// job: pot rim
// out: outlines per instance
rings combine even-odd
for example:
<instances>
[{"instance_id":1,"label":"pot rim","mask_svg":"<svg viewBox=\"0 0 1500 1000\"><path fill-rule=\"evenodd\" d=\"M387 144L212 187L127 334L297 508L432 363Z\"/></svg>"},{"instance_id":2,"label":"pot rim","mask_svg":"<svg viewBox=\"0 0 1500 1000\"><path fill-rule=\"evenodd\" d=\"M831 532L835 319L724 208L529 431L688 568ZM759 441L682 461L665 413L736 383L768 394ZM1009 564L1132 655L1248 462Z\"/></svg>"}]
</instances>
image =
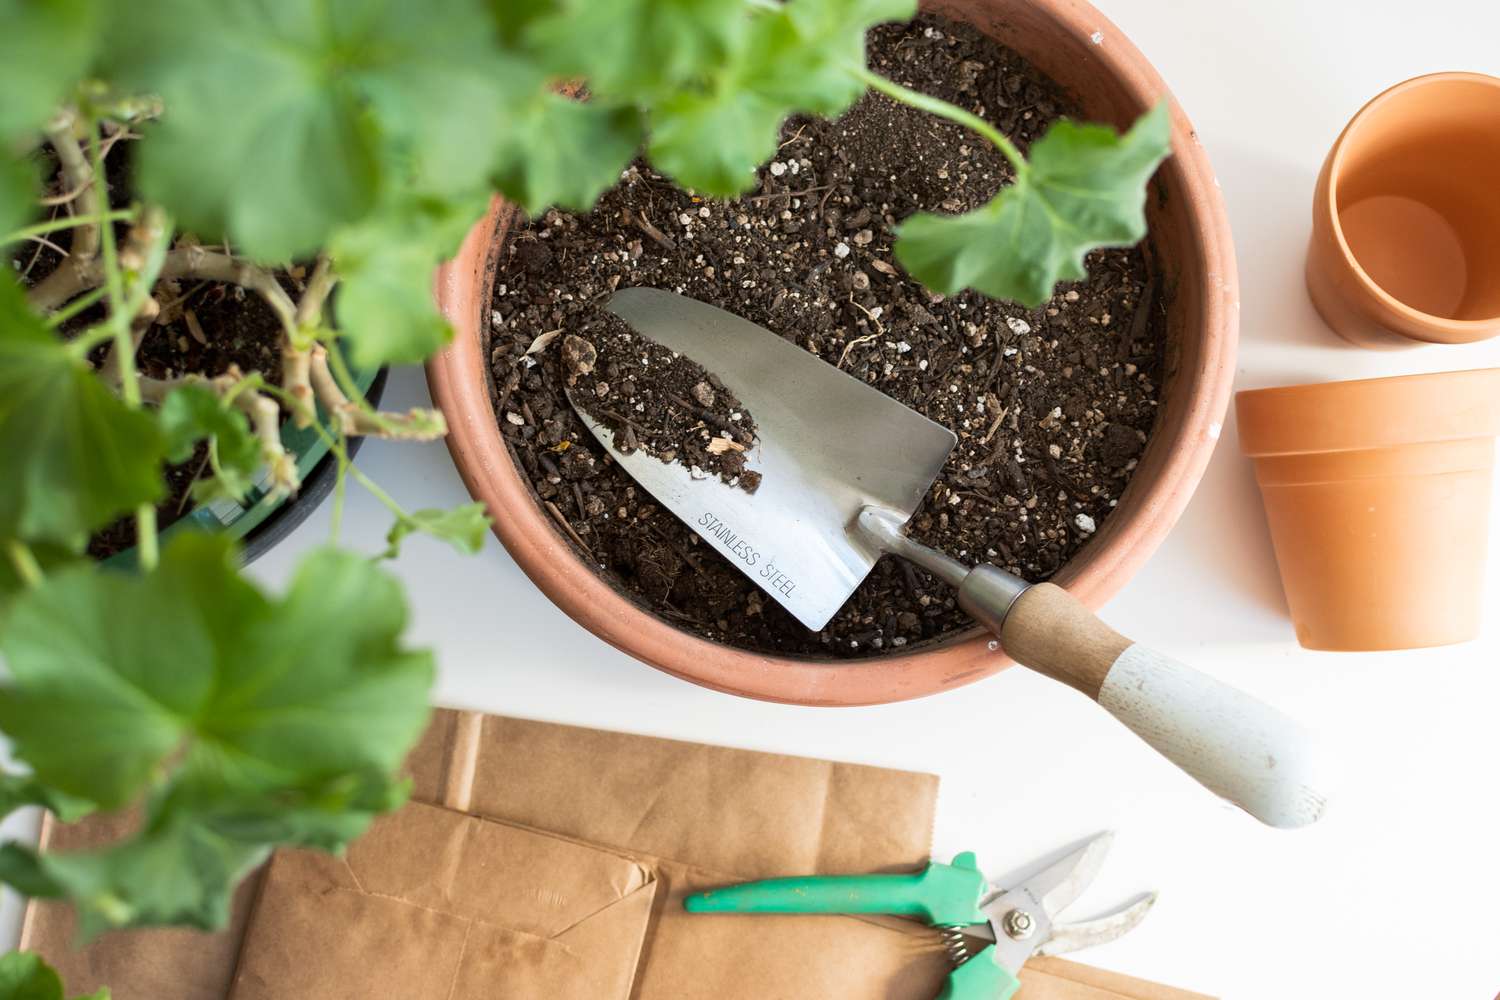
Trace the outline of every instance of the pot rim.
<instances>
[{"instance_id":1,"label":"pot rim","mask_svg":"<svg viewBox=\"0 0 1500 1000\"><path fill-rule=\"evenodd\" d=\"M1496 436L1500 431L1500 366L1242 390L1235 396L1242 452L1252 458L1321 454ZM1489 426L1469 431L1454 430L1447 419L1451 412L1418 405L1433 397L1452 403L1460 390L1472 389L1491 401ZM1395 394L1409 398L1386 399L1385 409L1403 411L1404 419L1374 427L1365 422L1356 427L1343 420L1318 419L1315 413L1331 417L1346 416L1378 397ZM1298 412L1297 420L1276 420L1277 426L1265 426L1274 412L1293 406ZM1281 429L1292 424L1290 433Z\"/></svg>"},{"instance_id":2,"label":"pot rim","mask_svg":"<svg viewBox=\"0 0 1500 1000\"><path fill-rule=\"evenodd\" d=\"M1348 122L1330 150L1327 191L1317 207L1328 221L1340 254L1363 290L1377 300L1382 306L1413 325L1427 328L1441 343L1468 343L1487 339L1495 335L1495 326L1500 320L1500 315L1470 320L1459 320L1440 316L1417 309L1394 296L1371 278L1355 256L1346 239L1340 219L1337 199L1342 170L1349 144L1374 113L1400 95L1426 86L1461 82L1480 84L1494 89L1500 99L1500 78L1469 71L1443 71L1417 76L1391 86L1368 101Z\"/></svg>"},{"instance_id":3,"label":"pot rim","mask_svg":"<svg viewBox=\"0 0 1500 1000\"><path fill-rule=\"evenodd\" d=\"M484 370L480 322L488 319L487 295L493 275L494 232L511 209L496 198L487 217L471 231L455 259L442 266L435 278L435 296L457 331L455 341L426 365L433 399L449 419L448 446L471 494L492 504L495 532L524 572L564 612L611 645L670 674L716 690L767 701L818 706L849 706L886 703L925 696L977 681L1011 664L989 633L977 628L899 654L858 660L804 659L754 652L712 642L668 624L614 588L572 549L518 475L496 424L487 379L465 374ZM1173 185L1173 196L1186 201L1190 232L1186 251L1202 260L1202 302L1190 325L1203 338L1194 365L1176 371L1174 405L1180 414L1172 440L1162 440L1162 465L1152 482L1137 478L1097 538L1053 579L1092 609L1100 607L1147 561L1187 504L1211 457L1229 402L1238 332L1238 278L1229 224L1213 170L1188 118L1153 67L1111 22L1090 5L1076 0L1031 0L1065 32L1085 41L1107 34L1109 45L1087 45L1140 114L1166 98L1171 108L1173 153L1162 169Z\"/></svg>"}]
</instances>

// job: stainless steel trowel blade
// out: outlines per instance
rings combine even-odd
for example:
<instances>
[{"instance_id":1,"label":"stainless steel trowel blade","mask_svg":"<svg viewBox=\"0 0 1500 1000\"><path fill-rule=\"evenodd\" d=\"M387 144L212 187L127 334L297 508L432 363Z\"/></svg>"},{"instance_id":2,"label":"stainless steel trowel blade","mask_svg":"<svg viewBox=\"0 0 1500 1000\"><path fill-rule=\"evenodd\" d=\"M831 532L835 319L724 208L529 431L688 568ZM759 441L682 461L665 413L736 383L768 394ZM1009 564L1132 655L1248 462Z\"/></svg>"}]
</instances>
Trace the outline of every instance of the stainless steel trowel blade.
<instances>
[{"instance_id":1,"label":"stainless steel trowel blade","mask_svg":"<svg viewBox=\"0 0 1500 1000\"><path fill-rule=\"evenodd\" d=\"M718 375L752 414L758 426L758 444L747 453L747 467L763 475L754 495L676 463L665 463L640 451L625 456L615 449L613 433L580 411L583 421L632 477L811 630L821 630L873 567L881 552L854 528L855 517L868 504L885 508L907 520L916 509L957 441L953 433L770 331L723 310L686 297L654 289L634 288L617 292L608 307L640 333Z\"/></svg>"}]
</instances>

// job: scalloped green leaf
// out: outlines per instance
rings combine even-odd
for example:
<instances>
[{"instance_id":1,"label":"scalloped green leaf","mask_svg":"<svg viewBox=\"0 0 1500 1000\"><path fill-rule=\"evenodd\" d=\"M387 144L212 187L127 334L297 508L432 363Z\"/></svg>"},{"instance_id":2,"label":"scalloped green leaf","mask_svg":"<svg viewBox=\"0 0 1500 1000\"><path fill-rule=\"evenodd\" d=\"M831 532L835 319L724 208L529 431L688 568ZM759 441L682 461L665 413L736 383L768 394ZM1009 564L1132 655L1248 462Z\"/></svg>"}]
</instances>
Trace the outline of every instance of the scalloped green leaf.
<instances>
[{"instance_id":1,"label":"scalloped green leaf","mask_svg":"<svg viewBox=\"0 0 1500 1000\"><path fill-rule=\"evenodd\" d=\"M64 1000L63 983L57 973L36 953L15 951L0 956L0 1000ZM75 1000L110 1000L109 988L102 988L91 995L76 997Z\"/></svg>"},{"instance_id":2,"label":"scalloped green leaf","mask_svg":"<svg viewBox=\"0 0 1500 1000\"><path fill-rule=\"evenodd\" d=\"M801 112L832 116L846 110L866 89L853 70L864 67L866 30L884 21L909 19L916 10L915 0L790 0L774 10L757 10L750 19L743 41L704 87L680 89L660 100L650 111L650 154L654 164L688 187L712 195L729 197L743 192L754 184L756 167L776 152L780 124L791 114Z\"/></svg>"},{"instance_id":3,"label":"scalloped green leaf","mask_svg":"<svg viewBox=\"0 0 1500 1000\"><path fill-rule=\"evenodd\" d=\"M555 75L586 77L590 90L613 100L648 101L674 91L680 84L712 76L741 44L751 17L743 0L560 0L552 12L535 18L534 1L522 4L517 16L531 14L533 21L524 31L525 46Z\"/></svg>"},{"instance_id":4,"label":"scalloped green leaf","mask_svg":"<svg viewBox=\"0 0 1500 1000\"><path fill-rule=\"evenodd\" d=\"M0 245L4 245L4 237L31 221L37 212L38 176L34 166L30 162L8 156L0 146Z\"/></svg>"},{"instance_id":5,"label":"scalloped green leaf","mask_svg":"<svg viewBox=\"0 0 1500 1000\"><path fill-rule=\"evenodd\" d=\"M411 534L423 534L447 542L463 554L477 554L482 548L491 523L485 503L473 503L450 509L420 509L396 520L387 536L388 547L383 556L394 559L399 553L402 541Z\"/></svg>"},{"instance_id":6,"label":"scalloped green leaf","mask_svg":"<svg viewBox=\"0 0 1500 1000\"><path fill-rule=\"evenodd\" d=\"M99 43L100 33L99 9L96 0L0 0L0 85L0 139L7 139L40 129L75 84L83 77Z\"/></svg>"},{"instance_id":7,"label":"scalloped green leaf","mask_svg":"<svg viewBox=\"0 0 1500 1000\"><path fill-rule=\"evenodd\" d=\"M69 897L78 906L87 930L158 922L219 926L233 881L279 842L334 850L404 798L406 784L396 776L402 759L425 725L433 659L400 643L406 611L397 581L357 555L324 549L307 556L284 597L266 597L236 568L234 544L220 536L183 533L167 544L158 568L144 575L119 574L87 565L58 572L14 601L0 643L11 677L0 691L0 722L21 758L46 787L116 810L146 797L146 822L140 836L97 854L37 856L12 844L0 860L0 876L28 893Z\"/></svg>"},{"instance_id":8,"label":"scalloped green leaf","mask_svg":"<svg viewBox=\"0 0 1500 1000\"><path fill-rule=\"evenodd\" d=\"M222 400L215 392L203 385L189 383L173 390L161 404L158 415L167 443L167 461L175 464L188 461L199 443L207 441L209 449L209 475L193 485L193 497L200 504L224 496L239 500L249 492L263 463L262 451L245 414Z\"/></svg>"},{"instance_id":9,"label":"scalloped green leaf","mask_svg":"<svg viewBox=\"0 0 1500 1000\"><path fill-rule=\"evenodd\" d=\"M554 205L579 212L590 209L601 194L619 181L620 175L638 150L644 138L644 122L635 107L610 106L596 100L578 101L542 89L527 100L518 100L505 108L506 134L492 176L501 193L535 215Z\"/></svg>"},{"instance_id":10,"label":"scalloped green leaf","mask_svg":"<svg viewBox=\"0 0 1500 1000\"><path fill-rule=\"evenodd\" d=\"M154 415L127 407L27 306L19 288L8 278L0 277L0 455L4 455L8 473L0 478L0 537L52 542L65 547L79 547L89 533L140 504L157 501L164 489L160 471L165 445Z\"/></svg>"},{"instance_id":11,"label":"scalloped green leaf","mask_svg":"<svg viewBox=\"0 0 1500 1000\"><path fill-rule=\"evenodd\" d=\"M340 335L349 346L352 359L358 366L371 368L386 364L421 362L443 347L452 337L452 329L435 305L432 293L432 273L436 265L454 254L471 226L483 216L489 200L486 195L453 200L413 197L400 199L356 225L339 229L334 236L329 249L341 279L331 307Z\"/></svg>"},{"instance_id":12,"label":"scalloped green leaf","mask_svg":"<svg viewBox=\"0 0 1500 1000\"><path fill-rule=\"evenodd\" d=\"M967 288L1034 308L1049 300L1058 281L1085 279L1084 257L1093 248L1132 245L1146 235L1145 201L1147 183L1170 150L1170 118L1164 101L1120 136L1106 126L1059 121L1031 147L1029 160L1013 182L983 208L958 216L918 214L899 227L895 255L911 275L938 292L951 294Z\"/></svg>"},{"instance_id":13,"label":"scalloped green leaf","mask_svg":"<svg viewBox=\"0 0 1500 1000\"><path fill-rule=\"evenodd\" d=\"M414 189L443 195L482 182L501 136L499 120L471 110L492 108L507 100L492 20L479 0L441 0L419 5L396 0L226 0L208 5L194 0L157 0L149 5L121 5L112 27L119 43L110 47L109 68L125 82L163 94L166 111L141 148L141 189L172 211L184 227L210 237L227 234L240 250L261 260L283 261L324 246L337 226L357 221L378 206L383 192Z\"/></svg>"}]
</instances>

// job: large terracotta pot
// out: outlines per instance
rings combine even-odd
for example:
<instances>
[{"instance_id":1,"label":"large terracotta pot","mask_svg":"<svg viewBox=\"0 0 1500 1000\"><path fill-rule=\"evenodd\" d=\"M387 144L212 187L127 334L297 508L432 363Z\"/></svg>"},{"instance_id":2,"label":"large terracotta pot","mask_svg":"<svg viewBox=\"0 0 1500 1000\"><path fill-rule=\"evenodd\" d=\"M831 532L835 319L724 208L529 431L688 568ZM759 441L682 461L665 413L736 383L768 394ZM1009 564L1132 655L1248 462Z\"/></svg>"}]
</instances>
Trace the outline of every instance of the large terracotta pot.
<instances>
[{"instance_id":1,"label":"large terracotta pot","mask_svg":"<svg viewBox=\"0 0 1500 1000\"><path fill-rule=\"evenodd\" d=\"M499 201L437 278L438 301L456 328L455 342L427 366L433 398L448 416L450 450L472 494L490 506L498 536L533 581L568 614L608 643L671 674L723 691L768 700L816 705L857 705L916 698L978 680L1010 664L990 636L977 630L899 654L850 662L787 658L730 649L678 629L618 592L579 557L539 505L504 445L492 408L487 359L488 308L497 255L512 210ZM1170 297L1167 372L1159 420L1130 487L1097 535L1054 579L1096 609L1115 593L1151 555L1183 510L1216 445L1229 396L1237 340L1238 286L1229 226L1211 168L1189 121L1173 102L1173 152L1154 182L1147 213ZM1095 8L1076 0L935 0L924 7L973 24L1024 55L1079 98L1088 119L1124 127L1170 92L1143 56Z\"/></svg>"}]
</instances>

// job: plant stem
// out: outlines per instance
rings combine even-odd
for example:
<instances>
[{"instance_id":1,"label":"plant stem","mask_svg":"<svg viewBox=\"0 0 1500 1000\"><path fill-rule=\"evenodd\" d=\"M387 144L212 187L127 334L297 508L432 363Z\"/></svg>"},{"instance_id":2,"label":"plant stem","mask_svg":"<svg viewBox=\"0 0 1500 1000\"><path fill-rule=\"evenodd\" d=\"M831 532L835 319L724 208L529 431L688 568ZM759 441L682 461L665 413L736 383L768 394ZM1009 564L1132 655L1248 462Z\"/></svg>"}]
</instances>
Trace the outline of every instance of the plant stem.
<instances>
[{"instance_id":1,"label":"plant stem","mask_svg":"<svg viewBox=\"0 0 1500 1000\"><path fill-rule=\"evenodd\" d=\"M350 464L347 452L347 440L341 430L339 437L340 448L336 450L337 468L330 525L331 541L336 544L340 537L343 513L347 490L347 477Z\"/></svg>"},{"instance_id":2,"label":"plant stem","mask_svg":"<svg viewBox=\"0 0 1500 1000\"><path fill-rule=\"evenodd\" d=\"M339 280L339 276L333 268L331 260L326 254L321 254L318 259L304 291L297 304L295 317L298 328L304 330L320 326L323 307L329 295Z\"/></svg>"},{"instance_id":3,"label":"plant stem","mask_svg":"<svg viewBox=\"0 0 1500 1000\"><path fill-rule=\"evenodd\" d=\"M336 381L347 398L362 410L369 412L373 410L359 388L341 350L335 345L330 345L327 354L328 363Z\"/></svg>"},{"instance_id":4,"label":"plant stem","mask_svg":"<svg viewBox=\"0 0 1500 1000\"><path fill-rule=\"evenodd\" d=\"M1009 161L1018 178L1023 176L1029 168L1023 156L1011 140L989 123L969 112L948 102L910 89L879 75L862 66L851 66L850 71L855 77L873 89L897 101L917 109L948 119L977 133L995 145Z\"/></svg>"},{"instance_id":5,"label":"plant stem","mask_svg":"<svg viewBox=\"0 0 1500 1000\"><path fill-rule=\"evenodd\" d=\"M109 326L114 340L114 350L117 355L122 387L122 399L130 407L139 408L141 401L129 321L126 316L124 284L118 257L115 235L112 224L103 224L100 229L105 286L110 306ZM90 119L88 123L89 149L95 177L102 176L103 161L97 131L97 124ZM140 530L147 526L138 515L137 519Z\"/></svg>"},{"instance_id":6,"label":"plant stem","mask_svg":"<svg viewBox=\"0 0 1500 1000\"><path fill-rule=\"evenodd\" d=\"M89 215L69 216L30 225L13 231L0 238L0 245L5 245L40 236L85 226L102 225L131 218L133 214L130 210L118 209L98 215Z\"/></svg>"},{"instance_id":7,"label":"plant stem","mask_svg":"<svg viewBox=\"0 0 1500 1000\"><path fill-rule=\"evenodd\" d=\"M159 560L159 549L156 507L149 503L138 506L135 517L137 528L137 548L139 563L142 569L148 572L156 568Z\"/></svg>"},{"instance_id":8,"label":"plant stem","mask_svg":"<svg viewBox=\"0 0 1500 1000\"><path fill-rule=\"evenodd\" d=\"M43 572L31 549L25 543L14 538L6 541L7 554L17 574L28 588L37 588L43 581Z\"/></svg>"},{"instance_id":9,"label":"plant stem","mask_svg":"<svg viewBox=\"0 0 1500 1000\"><path fill-rule=\"evenodd\" d=\"M350 457L342 433L336 438L327 431L321 424L314 422L313 428L337 458L339 463L340 483L345 472L350 475L395 516L399 519L406 520L410 517L409 513L383 489L359 470ZM289 398L284 390L269 385L264 387L264 391L280 398L285 404Z\"/></svg>"},{"instance_id":10,"label":"plant stem","mask_svg":"<svg viewBox=\"0 0 1500 1000\"><path fill-rule=\"evenodd\" d=\"M209 251L197 246L186 246L170 252L163 268L163 276L171 278L191 277L238 285L259 295L275 313L286 336L296 336L296 306L271 272L252 263L227 254Z\"/></svg>"},{"instance_id":11,"label":"plant stem","mask_svg":"<svg viewBox=\"0 0 1500 1000\"><path fill-rule=\"evenodd\" d=\"M55 329L100 301L105 295L103 288L93 290L75 299L56 312L47 317L46 322L48 326ZM85 354L104 339L108 339L107 335L81 349L81 353ZM83 339L86 334L70 341L70 346Z\"/></svg>"},{"instance_id":12,"label":"plant stem","mask_svg":"<svg viewBox=\"0 0 1500 1000\"><path fill-rule=\"evenodd\" d=\"M347 472L396 517L401 520L408 520L410 516L407 511L384 490L362 472L350 461L347 467Z\"/></svg>"}]
</instances>

